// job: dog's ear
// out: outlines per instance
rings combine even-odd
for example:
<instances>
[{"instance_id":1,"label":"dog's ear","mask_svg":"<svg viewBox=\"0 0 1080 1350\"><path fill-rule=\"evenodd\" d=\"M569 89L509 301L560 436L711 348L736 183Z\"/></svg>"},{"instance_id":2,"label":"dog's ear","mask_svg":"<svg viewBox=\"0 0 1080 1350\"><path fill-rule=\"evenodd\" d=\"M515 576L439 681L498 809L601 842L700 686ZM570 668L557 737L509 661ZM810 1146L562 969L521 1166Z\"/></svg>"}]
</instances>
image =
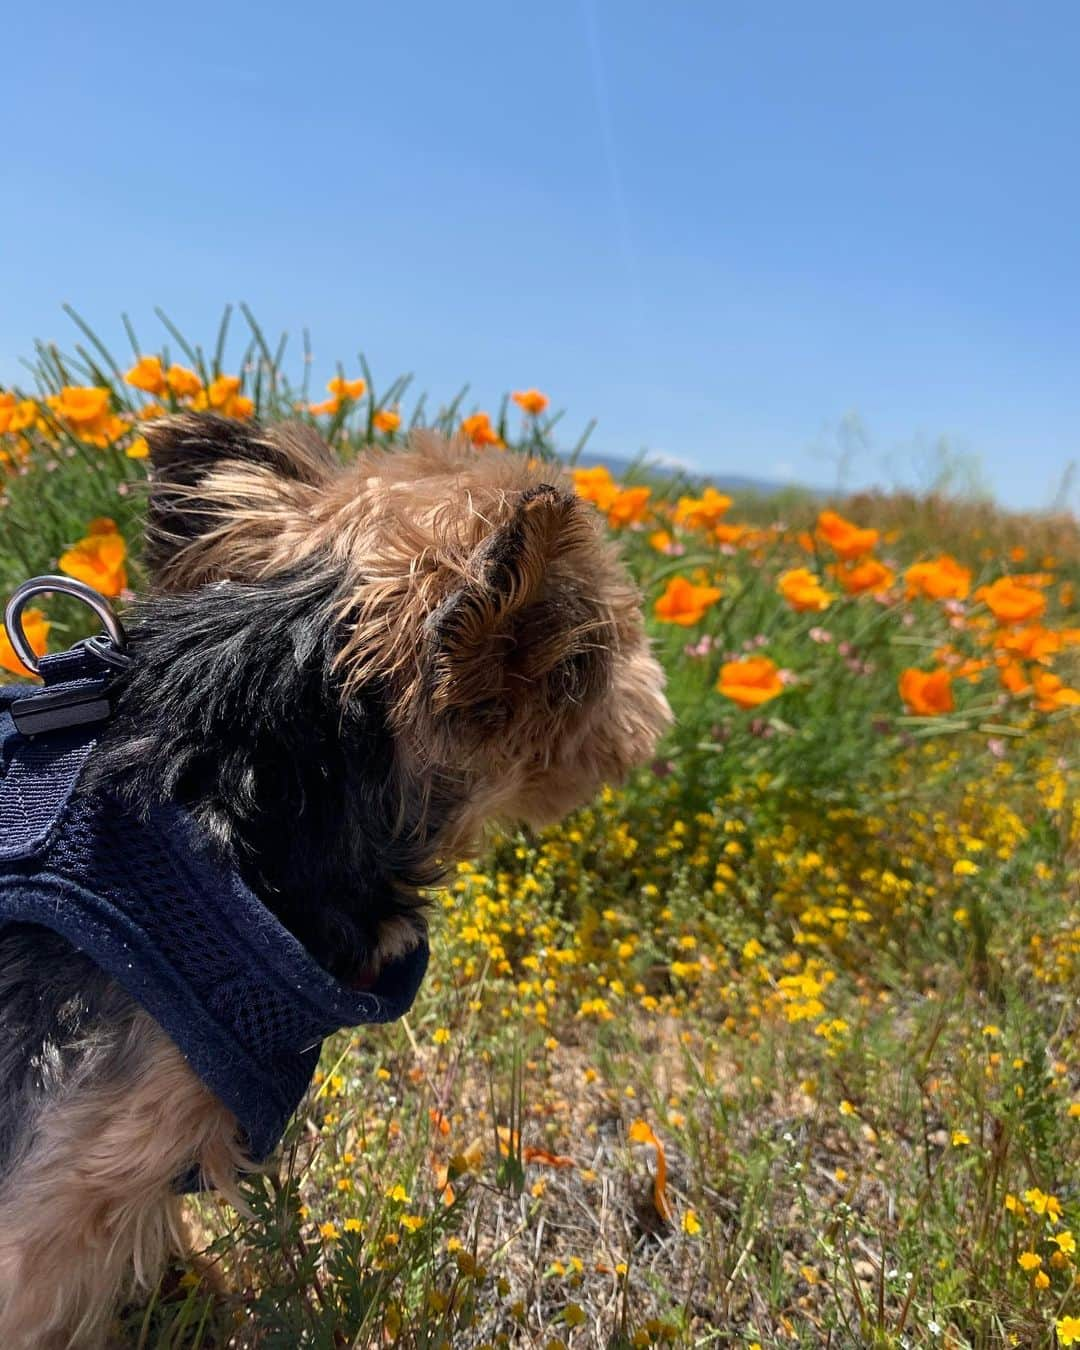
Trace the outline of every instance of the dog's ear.
<instances>
[{"instance_id":1,"label":"dog's ear","mask_svg":"<svg viewBox=\"0 0 1080 1350\"><path fill-rule=\"evenodd\" d=\"M325 481L336 465L331 452L312 429L295 423L269 428L208 413L186 413L151 421L143 427L152 466L144 559L154 583L173 589L196 585L217 575L233 575L244 561L242 549L227 560L225 542L242 533L250 543L260 528L270 538L276 518Z\"/></svg>"},{"instance_id":2,"label":"dog's ear","mask_svg":"<svg viewBox=\"0 0 1080 1350\"><path fill-rule=\"evenodd\" d=\"M574 494L546 484L524 492L510 519L491 531L466 561L463 581L428 616L424 626L424 680L431 710L437 717L452 715L459 732L471 729L481 735L495 733L513 712L516 700L543 704L544 685L557 673L561 693L573 699L599 678L604 655L595 608L578 590L572 560L574 551L595 542L595 526Z\"/></svg>"}]
</instances>

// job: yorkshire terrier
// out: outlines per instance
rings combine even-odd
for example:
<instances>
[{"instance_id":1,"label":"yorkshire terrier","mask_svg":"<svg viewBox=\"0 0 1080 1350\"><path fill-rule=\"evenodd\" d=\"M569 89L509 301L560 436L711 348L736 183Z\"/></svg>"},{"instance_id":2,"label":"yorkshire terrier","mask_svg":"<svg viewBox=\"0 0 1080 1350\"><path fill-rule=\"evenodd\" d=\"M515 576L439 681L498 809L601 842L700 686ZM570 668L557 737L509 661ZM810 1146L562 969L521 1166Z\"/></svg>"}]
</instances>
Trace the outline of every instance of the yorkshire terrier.
<instances>
[{"instance_id":1,"label":"yorkshire terrier","mask_svg":"<svg viewBox=\"0 0 1080 1350\"><path fill-rule=\"evenodd\" d=\"M108 789L135 812L166 800L185 808L217 852L327 973L356 985L426 940L424 894L451 861L476 849L487 821L552 822L647 758L669 718L660 667L649 651L637 592L592 508L576 498L559 466L418 431L401 451L370 449L343 463L308 426L252 426L210 415L186 414L147 424L152 466L144 556L151 589L129 612L131 664L113 717L83 772L78 792ZM122 986L65 938L39 925L0 928L0 1347L4 1350L72 1350L102 1345L121 1296L154 1285L182 1237L177 1179L193 1175L229 1196L253 1159L237 1117L204 1082L160 1025Z\"/></svg>"}]
</instances>

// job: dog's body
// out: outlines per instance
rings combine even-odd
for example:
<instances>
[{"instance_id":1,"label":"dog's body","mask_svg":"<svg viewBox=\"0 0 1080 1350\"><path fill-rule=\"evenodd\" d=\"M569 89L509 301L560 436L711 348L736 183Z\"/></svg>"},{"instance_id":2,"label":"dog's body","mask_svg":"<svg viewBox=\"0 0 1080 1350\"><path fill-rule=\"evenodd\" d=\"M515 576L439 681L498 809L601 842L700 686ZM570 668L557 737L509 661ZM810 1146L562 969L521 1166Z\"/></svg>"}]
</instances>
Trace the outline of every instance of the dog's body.
<instances>
[{"instance_id":1,"label":"dog's body","mask_svg":"<svg viewBox=\"0 0 1080 1350\"><path fill-rule=\"evenodd\" d=\"M646 756L667 719L661 674L644 641L637 596L591 514L546 466L494 451L480 453L427 434L399 454L369 452L345 467L303 427L262 431L212 417L189 416L149 425L154 470L145 553L155 592L137 608L131 643L133 664L114 720L83 777L86 788L108 787L134 810L167 798L184 806L260 899L329 972L346 981L375 970L424 938L421 890L437 881L444 862L474 848L484 823L494 818L553 820ZM248 1163L236 1119L206 1087L161 1028L113 981L57 934L25 925L0 930L0 1345L6 1350L96 1346L126 1280L151 1285L180 1233L175 1181L195 1169L226 1195Z\"/></svg>"}]
</instances>

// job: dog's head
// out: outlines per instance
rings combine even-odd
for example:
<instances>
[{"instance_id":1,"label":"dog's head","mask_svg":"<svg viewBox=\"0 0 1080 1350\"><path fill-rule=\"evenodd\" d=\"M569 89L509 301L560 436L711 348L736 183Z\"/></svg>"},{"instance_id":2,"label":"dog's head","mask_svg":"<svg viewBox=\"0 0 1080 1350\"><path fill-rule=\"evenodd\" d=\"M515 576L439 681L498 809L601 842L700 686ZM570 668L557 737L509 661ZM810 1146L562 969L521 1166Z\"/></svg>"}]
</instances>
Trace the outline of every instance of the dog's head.
<instances>
[{"instance_id":1,"label":"dog's head","mask_svg":"<svg viewBox=\"0 0 1080 1350\"><path fill-rule=\"evenodd\" d=\"M637 593L591 507L577 499L558 466L420 431L402 451L367 450L344 465L307 426L262 428L208 415L187 414L147 424L153 469L145 560L158 591L190 592L222 580L240 584L238 593L297 586L297 578L322 577L329 600L321 621L333 629L333 687L344 705L377 695L386 711L403 780L440 777L460 785L460 808L440 842L447 848L471 845L480 823L495 816L541 823L558 817L647 757L669 717L660 668L648 650Z\"/></svg>"}]
</instances>

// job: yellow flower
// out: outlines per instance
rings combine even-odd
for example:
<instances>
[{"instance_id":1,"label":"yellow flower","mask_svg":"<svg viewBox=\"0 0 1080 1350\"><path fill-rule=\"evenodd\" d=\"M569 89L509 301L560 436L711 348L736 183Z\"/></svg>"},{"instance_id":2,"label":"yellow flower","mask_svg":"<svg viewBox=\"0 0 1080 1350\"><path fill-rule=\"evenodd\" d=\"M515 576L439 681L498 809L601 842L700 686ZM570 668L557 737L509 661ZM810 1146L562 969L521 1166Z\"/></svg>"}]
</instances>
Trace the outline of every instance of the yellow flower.
<instances>
[{"instance_id":1,"label":"yellow flower","mask_svg":"<svg viewBox=\"0 0 1080 1350\"><path fill-rule=\"evenodd\" d=\"M362 1225L359 1219L352 1217L345 1219L344 1224L345 1232L350 1232L357 1233L362 1231Z\"/></svg>"},{"instance_id":2,"label":"yellow flower","mask_svg":"<svg viewBox=\"0 0 1080 1350\"><path fill-rule=\"evenodd\" d=\"M388 1198L392 1201L400 1203L408 1203L409 1196L404 1187L399 1182L387 1192Z\"/></svg>"},{"instance_id":3,"label":"yellow flower","mask_svg":"<svg viewBox=\"0 0 1080 1350\"><path fill-rule=\"evenodd\" d=\"M549 404L550 398L537 389L531 388L523 391L516 391L511 394L512 401L527 414L533 416L538 416L544 412Z\"/></svg>"},{"instance_id":4,"label":"yellow flower","mask_svg":"<svg viewBox=\"0 0 1080 1350\"><path fill-rule=\"evenodd\" d=\"M392 434L398 430L401 424L401 416L398 411L389 409L382 409L374 414L373 425L377 431L388 434Z\"/></svg>"},{"instance_id":5,"label":"yellow flower","mask_svg":"<svg viewBox=\"0 0 1080 1350\"><path fill-rule=\"evenodd\" d=\"M807 568L795 568L787 571L780 576L776 588L795 612L819 612L829 607L835 597L822 586L819 579Z\"/></svg>"},{"instance_id":6,"label":"yellow flower","mask_svg":"<svg viewBox=\"0 0 1080 1350\"><path fill-rule=\"evenodd\" d=\"M1063 1317L1057 1321L1056 1332L1059 1344L1064 1347L1069 1347L1080 1342L1080 1317L1070 1316Z\"/></svg>"},{"instance_id":7,"label":"yellow flower","mask_svg":"<svg viewBox=\"0 0 1080 1350\"><path fill-rule=\"evenodd\" d=\"M1043 1271L1038 1271L1034 1277L1033 1284L1036 1289L1041 1291L1047 1289L1050 1285L1050 1277Z\"/></svg>"},{"instance_id":8,"label":"yellow flower","mask_svg":"<svg viewBox=\"0 0 1080 1350\"><path fill-rule=\"evenodd\" d=\"M160 358L155 355L139 357L135 365L126 372L124 378L126 383L142 391L158 396L164 394L168 386Z\"/></svg>"},{"instance_id":9,"label":"yellow flower","mask_svg":"<svg viewBox=\"0 0 1080 1350\"><path fill-rule=\"evenodd\" d=\"M144 436L136 436L128 446L125 453L128 458L137 459L143 459L149 457L149 446Z\"/></svg>"},{"instance_id":10,"label":"yellow flower","mask_svg":"<svg viewBox=\"0 0 1080 1350\"><path fill-rule=\"evenodd\" d=\"M857 1113L854 1106L849 1100L845 1099L839 1103L839 1110L842 1115L849 1116L853 1116Z\"/></svg>"},{"instance_id":11,"label":"yellow flower","mask_svg":"<svg viewBox=\"0 0 1080 1350\"><path fill-rule=\"evenodd\" d=\"M773 661L765 656L755 656L740 661L725 662L721 667L717 685L718 692L744 709L754 708L780 695L784 688L778 669Z\"/></svg>"},{"instance_id":12,"label":"yellow flower","mask_svg":"<svg viewBox=\"0 0 1080 1350\"><path fill-rule=\"evenodd\" d=\"M1022 1269L1028 1272L1038 1269L1042 1263L1042 1258L1035 1252L1029 1250L1021 1253L1017 1258L1018 1262Z\"/></svg>"},{"instance_id":13,"label":"yellow flower","mask_svg":"<svg viewBox=\"0 0 1080 1350\"><path fill-rule=\"evenodd\" d=\"M952 871L954 875L961 876L973 876L978 874L980 870L978 865L969 859L958 859L953 865Z\"/></svg>"},{"instance_id":14,"label":"yellow flower","mask_svg":"<svg viewBox=\"0 0 1080 1350\"><path fill-rule=\"evenodd\" d=\"M1060 1219L1062 1211L1060 1203L1055 1196L1042 1192L1038 1187L1024 1191L1023 1200L1033 1209L1036 1214L1049 1216L1054 1221Z\"/></svg>"},{"instance_id":15,"label":"yellow flower","mask_svg":"<svg viewBox=\"0 0 1080 1350\"><path fill-rule=\"evenodd\" d=\"M970 1136L962 1130L956 1129L951 1132L951 1142L953 1147L965 1147L971 1143Z\"/></svg>"},{"instance_id":16,"label":"yellow flower","mask_svg":"<svg viewBox=\"0 0 1080 1350\"><path fill-rule=\"evenodd\" d=\"M319 1226L319 1234L325 1241L330 1242L337 1241L340 1237L340 1233L334 1222L325 1222Z\"/></svg>"},{"instance_id":17,"label":"yellow flower","mask_svg":"<svg viewBox=\"0 0 1080 1350\"><path fill-rule=\"evenodd\" d=\"M124 564L127 546L112 521L103 519L91 523L89 534L60 556L59 565L62 571L88 584L105 596L117 596L127 587L127 577Z\"/></svg>"},{"instance_id":18,"label":"yellow flower","mask_svg":"<svg viewBox=\"0 0 1080 1350\"><path fill-rule=\"evenodd\" d=\"M1065 1230L1052 1236L1050 1240L1057 1244L1061 1252L1067 1255L1072 1255L1076 1250L1077 1246L1075 1238L1070 1230Z\"/></svg>"},{"instance_id":19,"label":"yellow flower","mask_svg":"<svg viewBox=\"0 0 1080 1350\"><path fill-rule=\"evenodd\" d=\"M424 1219L420 1216L407 1214L400 1217L399 1223L411 1233L419 1230L424 1225Z\"/></svg>"},{"instance_id":20,"label":"yellow flower","mask_svg":"<svg viewBox=\"0 0 1080 1350\"><path fill-rule=\"evenodd\" d=\"M444 1045L450 1042L451 1038L451 1033L446 1027L438 1027L433 1034L433 1040L436 1045Z\"/></svg>"},{"instance_id":21,"label":"yellow flower","mask_svg":"<svg viewBox=\"0 0 1080 1350\"><path fill-rule=\"evenodd\" d=\"M701 1224L696 1214L693 1210L688 1210L683 1214L681 1224L682 1230L687 1234L691 1236L697 1235L701 1230Z\"/></svg>"},{"instance_id":22,"label":"yellow flower","mask_svg":"<svg viewBox=\"0 0 1080 1350\"><path fill-rule=\"evenodd\" d=\"M22 618L23 633L35 655L39 658L45 654L50 624L40 609L32 608L24 611ZM0 667L14 674L25 677L29 673L15 654L5 629L0 624Z\"/></svg>"}]
</instances>

